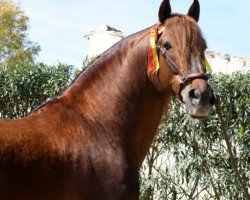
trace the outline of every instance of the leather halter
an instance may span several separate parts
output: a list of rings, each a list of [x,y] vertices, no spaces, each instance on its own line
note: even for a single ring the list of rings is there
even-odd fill
[[[179,75],[181,78],[179,93],[179,98],[180,96],[181,101],[183,101],[182,99],[181,92],[184,87],[189,84],[194,80],[197,79],[201,79],[208,80],[209,78],[208,74],[203,72],[188,74],[189,75],[185,75],[183,72],[176,64],[167,54],[167,52],[165,48],[160,45],[158,41],[157,40],[156,46],[157,44],[157,49],[161,54],[164,58],[173,73]]]

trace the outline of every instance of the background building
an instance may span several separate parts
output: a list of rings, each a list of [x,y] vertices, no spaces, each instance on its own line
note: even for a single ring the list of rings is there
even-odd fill
[[[106,50],[119,41],[127,35],[123,33],[123,32],[105,24],[101,24],[98,28],[87,33],[83,36],[89,40],[89,46],[88,57],[91,58],[96,56],[100,54]]]
[[[91,58],[96,56],[100,54],[122,39],[122,38],[126,37],[126,34],[121,31],[114,28],[105,24],[101,24],[98,28],[85,34],[84,37],[86,37],[89,41],[89,46],[88,57]],[[230,74],[237,71],[249,71],[250,69],[250,58],[247,58],[229,55],[229,54],[218,53],[211,51],[207,51],[206,56],[211,66],[214,73],[218,73],[221,72],[226,74]]]

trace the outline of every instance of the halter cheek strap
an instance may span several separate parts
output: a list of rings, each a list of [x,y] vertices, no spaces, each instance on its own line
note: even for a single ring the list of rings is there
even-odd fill
[[[179,93],[180,99],[181,97],[181,92],[184,87],[185,86],[189,84],[195,79],[201,79],[208,80],[209,78],[207,74],[203,72],[189,74],[185,75],[179,66],[177,66],[175,62],[169,57],[165,48],[161,46],[159,42],[158,43],[159,35],[160,34],[161,34],[165,28],[161,28],[158,32],[157,29],[152,29],[150,35],[150,41],[148,59],[148,72],[149,76],[153,77],[153,81],[155,85],[156,85],[158,89],[160,86],[159,82],[157,78],[158,72],[160,67],[158,57],[158,53],[159,51],[164,58],[173,73],[180,76],[181,78]],[[207,71],[211,73],[211,68],[206,58],[205,61],[205,66]]]

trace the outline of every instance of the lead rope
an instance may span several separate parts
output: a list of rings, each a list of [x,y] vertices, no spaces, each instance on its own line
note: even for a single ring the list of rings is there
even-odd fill
[[[229,136],[227,133],[227,125],[224,119],[223,118],[222,114],[220,97],[217,95],[216,94],[216,99],[215,104],[216,112],[218,116],[219,120],[221,124],[221,133],[226,143],[227,149],[230,159],[230,164],[236,175],[236,179],[240,184],[243,190],[245,196],[247,200],[250,200],[250,196],[246,185],[242,179],[242,178],[239,171],[237,167],[237,163],[233,154],[232,147]]]

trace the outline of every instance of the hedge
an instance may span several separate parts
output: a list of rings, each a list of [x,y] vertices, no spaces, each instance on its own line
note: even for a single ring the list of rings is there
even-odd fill
[[[75,69],[71,66],[65,65],[60,63],[55,66],[49,66],[42,63],[34,64],[28,63],[21,63],[12,68],[11,66],[10,70],[5,70],[0,65],[0,118],[17,118],[25,116],[29,113],[35,108],[43,102],[56,95],[66,88],[71,81],[74,77]]]

